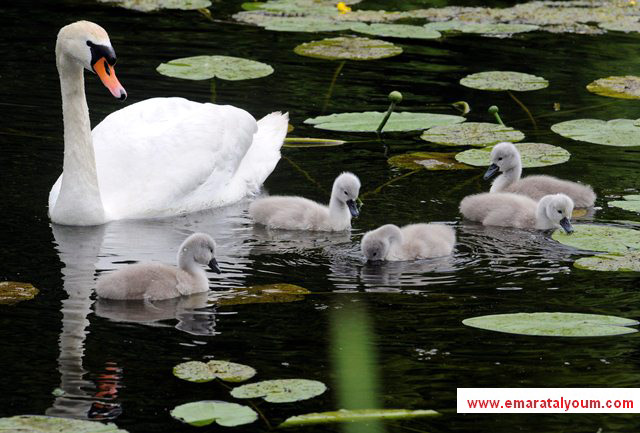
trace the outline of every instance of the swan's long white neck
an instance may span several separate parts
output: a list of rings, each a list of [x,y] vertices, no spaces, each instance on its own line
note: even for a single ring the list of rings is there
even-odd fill
[[[521,178],[522,171],[522,167],[521,163],[520,158],[517,158],[516,165],[500,174],[494,181],[490,189],[490,192],[499,192],[503,191],[507,188],[512,184],[517,181]]]
[[[329,206],[329,215],[332,226],[334,230],[339,231],[349,228],[351,225],[351,214],[349,209],[347,205],[343,202],[335,197],[335,194],[332,194]]]
[[[546,213],[546,209],[550,201],[550,197],[543,197],[538,203],[536,210],[536,229],[546,230],[556,228],[560,226],[548,217]]]

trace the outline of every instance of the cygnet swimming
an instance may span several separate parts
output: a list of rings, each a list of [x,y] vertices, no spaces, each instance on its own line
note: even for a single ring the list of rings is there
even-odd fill
[[[96,292],[99,297],[111,299],[128,300],[142,299],[147,300],[161,300],[208,291],[209,287],[208,279],[205,270],[199,265],[207,265],[217,273],[221,272],[214,256],[216,243],[209,235],[202,233],[196,233],[189,236],[180,246],[177,257],[178,267],[163,264],[149,263],[134,264],[99,278],[96,287]]]
[[[464,217],[470,220],[480,222],[484,225],[523,228],[533,228],[543,230],[561,228],[568,233],[572,233],[573,229],[570,220],[573,210],[573,201],[565,194],[546,195],[538,202],[526,196],[512,193],[482,193],[465,197],[460,204],[460,211]]]
[[[490,178],[498,171],[502,173],[493,181],[490,192],[511,192],[525,195],[537,201],[546,195],[560,193],[567,194],[573,201],[575,207],[582,208],[593,206],[596,195],[590,186],[545,175],[528,176],[521,179],[522,169],[521,156],[515,145],[509,142],[503,142],[494,146],[491,153],[491,163],[484,176],[485,180]]]
[[[359,215],[358,209],[355,202],[358,197],[361,184],[357,176],[345,171],[334,180],[329,206],[322,205],[309,199],[293,196],[273,196],[255,200],[249,207],[249,212],[254,221],[270,228],[279,229],[319,231],[343,231],[351,228],[351,218]]]
[[[456,238],[455,232],[451,227],[441,224],[421,224],[408,225],[401,228],[392,224],[387,224],[365,234],[362,239],[361,244],[362,253],[368,261],[386,260],[391,261],[403,261],[447,256],[452,253]]]

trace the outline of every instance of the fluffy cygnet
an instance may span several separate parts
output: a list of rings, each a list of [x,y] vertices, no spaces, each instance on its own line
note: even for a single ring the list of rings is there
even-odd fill
[[[402,261],[446,256],[452,253],[455,242],[455,232],[451,227],[441,224],[411,224],[401,228],[392,224],[387,224],[365,234],[362,239],[361,244],[362,253],[368,261],[386,260],[391,261]]]
[[[490,192],[511,192],[525,195],[535,200],[540,200],[543,196],[551,194],[562,193],[570,197],[578,209],[593,206],[596,195],[590,186],[560,179],[550,176],[543,175],[529,176],[521,179],[522,169],[521,156],[515,145],[509,142],[502,142],[493,147],[491,154],[491,164],[485,174],[483,179],[489,179],[498,171],[502,173],[492,184]]]
[[[204,270],[200,265],[207,265],[217,273],[221,273],[214,255],[216,245],[214,240],[208,235],[203,233],[196,233],[189,236],[181,245],[177,257],[178,267],[163,264],[147,263],[134,264],[99,278],[96,287],[96,292],[99,297],[111,299],[128,300],[140,299],[151,300],[159,300],[208,291],[209,287],[208,279]]]
[[[538,202],[526,196],[512,193],[482,193],[465,197],[460,204],[460,211],[464,217],[470,220],[480,222],[484,225],[523,228],[532,228],[544,230],[548,229],[561,228],[568,233],[572,233],[573,229],[570,220],[573,209],[573,201],[565,194],[546,195]]]
[[[273,196],[259,199],[250,204],[249,211],[250,215],[256,222],[270,228],[296,230],[323,231],[343,231],[351,228],[351,218],[359,215],[355,201],[358,197],[361,184],[357,176],[345,171],[334,180],[329,207],[325,206],[305,198],[293,196]]]

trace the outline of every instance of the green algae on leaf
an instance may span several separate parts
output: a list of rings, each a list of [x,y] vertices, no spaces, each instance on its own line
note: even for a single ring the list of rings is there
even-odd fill
[[[19,302],[33,299],[40,291],[32,285],[28,283],[8,281],[2,281],[0,284],[0,304],[13,304]]]
[[[551,126],[551,130],[565,137],[575,140],[605,145],[626,147],[635,146],[640,146],[640,128],[634,119],[615,119],[606,121],[595,119],[577,119],[558,123]]]
[[[587,90],[602,96],[624,99],[640,99],[640,77],[628,75],[626,76],[612,76],[596,80],[590,83],[586,86]]]
[[[375,132],[386,113],[378,112],[362,112],[360,113],[343,113],[320,116],[313,118],[306,119],[303,123],[314,125],[315,128],[337,131],[350,132]],[[427,113],[393,112],[390,117],[384,128],[384,132],[392,132],[411,131],[430,128],[439,125],[448,125],[463,122],[467,119],[461,116]]]
[[[627,195],[622,197],[626,200],[612,201],[607,204],[610,206],[617,207],[626,210],[635,212],[640,213],[640,195]]]
[[[515,142],[520,141],[525,138],[523,133],[510,127],[492,123],[467,122],[461,124],[437,126],[424,131],[420,138],[427,141],[443,145],[454,146],[470,145],[482,147],[496,144],[504,141]]]
[[[117,433],[127,433],[127,431],[120,429],[114,424],[64,418],[47,416],[33,415],[21,415],[12,417],[0,418],[0,432],[15,433]]]
[[[388,163],[392,166],[405,169],[413,170],[422,169],[438,171],[439,170],[450,170],[471,169],[471,167],[455,160],[456,153],[422,152],[415,152],[404,154],[396,155],[388,159]]]
[[[574,224],[574,231],[571,235],[567,235],[561,230],[556,230],[552,235],[553,239],[565,245],[584,250],[593,251],[598,251],[614,253],[625,253],[632,250],[640,250],[640,230],[636,230],[612,226],[588,224]]]
[[[231,395],[236,398],[250,398],[263,397],[267,402],[276,403],[284,403],[305,400],[320,395],[325,392],[326,387],[322,382],[304,379],[282,379],[278,380],[270,380],[243,385],[235,388],[231,390]]]
[[[167,76],[177,78],[193,80],[202,80],[216,78],[233,81],[259,78],[267,76],[273,73],[273,69],[270,65],[256,61],[242,58],[226,56],[211,56],[204,55],[192,57],[175,59],[159,65],[156,70],[161,74]]]
[[[420,417],[437,416],[441,414],[433,410],[384,409],[353,409],[351,410],[343,409],[335,411],[316,413],[311,413],[289,417],[277,427],[283,428],[317,424],[344,422],[362,422],[378,420],[386,420],[409,419]]]
[[[360,33],[368,34],[383,37],[403,38],[422,39],[437,39],[442,35],[436,30],[425,27],[419,26],[399,24],[375,24],[357,23],[352,25],[351,26],[351,30]]]
[[[564,163],[570,159],[570,153],[561,147],[543,143],[530,143],[526,142],[514,144],[521,154],[522,168],[528,168],[549,166]],[[455,156],[456,160],[462,163],[474,166],[487,166],[491,165],[490,156],[493,146],[488,146],[483,148],[467,150],[459,153]]]
[[[208,8],[212,3],[208,0],[99,0],[100,2],[113,4],[113,5],[128,9],[143,12],[150,12],[165,9],[190,10],[196,10],[204,8]]]
[[[240,382],[248,380],[256,374],[256,370],[249,366],[232,362],[217,360],[211,360],[206,363],[198,361],[192,361],[186,362],[176,365],[173,369],[173,374],[177,377],[184,380],[192,382],[208,382],[217,378],[227,382]]]
[[[357,60],[359,61],[381,59],[395,56],[402,53],[402,48],[386,41],[359,37],[337,37],[304,43],[299,45],[294,48],[294,53],[304,56],[330,60]]]
[[[348,142],[341,140],[328,139],[314,138],[305,138],[287,137],[284,142],[283,147],[296,148],[321,147],[333,147],[342,145]]]
[[[257,413],[251,408],[239,404],[221,401],[199,401],[184,404],[177,406],[170,412],[171,416],[185,423],[198,427],[209,425],[215,422],[221,426],[230,427],[247,424],[254,422],[258,417]]]
[[[500,91],[530,91],[542,89],[548,87],[549,83],[545,78],[523,73],[510,71],[491,71],[472,74],[465,77],[460,80],[460,84],[467,87],[481,90]]]
[[[311,292],[303,287],[291,284],[279,283],[273,284],[251,286],[243,288],[232,289],[217,297],[213,302],[217,305],[224,306],[263,303],[278,303],[299,301],[304,299],[304,295],[311,294]]]
[[[507,333],[537,336],[570,337],[583,337],[610,336],[634,333],[638,330],[628,327],[638,325],[637,321],[620,317],[591,314],[555,312],[545,313],[521,313],[490,315],[471,318],[461,321],[464,325],[481,329]]]
[[[597,271],[620,272],[640,272],[640,251],[633,251],[622,254],[617,253],[597,255],[595,256],[581,258],[574,262],[574,266],[580,269]]]

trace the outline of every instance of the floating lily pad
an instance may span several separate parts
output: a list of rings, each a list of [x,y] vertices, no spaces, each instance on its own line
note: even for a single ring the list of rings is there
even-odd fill
[[[481,90],[500,91],[505,91],[509,90],[516,91],[529,91],[542,89],[548,87],[549,83],[545,78],[523,73],[508,71],[489,71],[468,75],[460,80],[460,84],[467,87]]]
[[[423,39],[437,39],[442,35],[436,30],[430,28],[412,25],[394,24],[374,24],[356,23],[351,26],[351,30],[361,33],[384,37]]]
[[[618,20],[611,22],[604,22],[599,24],[599,27],[611,31],[619,31],[628,33],[631,32],[640,32],[640,22],[636,21],[639,19],[636,17],[631,20]]]
[[[640,213],[640,195],[628,195],[623,197],[625,201],[614,201],[608,202],[609,206],[617,207],[626,210]]]
[[[0,431],[10,433],[91,433],[127,433],[127,431],[118,428],[115,424],[98,422],[55,417],[35,415],[22,415],[4,418],[0,418]]]
[[[294,52],[300,55],[310,57],[331,60],[372,60],[392,57],[402,53],[402,48],[386,41],[372,39],[359,37],[337,37],[304,43],[299,45],[294,48]]]
[[[150,12],[165,9],[190,10],[195,10],[204,8],[208,8],[212,3],[208,0],[98,0],[103,3],[110,3],[117,6],[128,9],[143,12]]]
[[[587,224],[578,224],[573,225],[574,231],[570,236],[560,230],[556,230],[552,235],[553,239],[565,245],[584,250],[617,253],[625,253],[632,250],[640,250],[640,230],[636,230],[625,228],[611,226]]]
[[[284,142],[283,147],[299,148],[314,147],[330,147],[339,146],[346,143],[346,141],[329,139],[313,138],[303,138],[287,137]]]
[[[214,302],[217,305],[225,305],[223,306],[261,303],[276,303],[300,301],[304,299],[304,295],[310,294],[310,291],[297,285],[280,283],[280,284],[259,285],[236,289],[233,289],[216,298]]]
[[[32,285],[28,283],[7,281],[4,281],[0,283],[0,304],[13,304],[19,302],[33,299],[40,291]]]
[[[405,169],[414,170],[420,169],[433,170],[450,170],[471,169],[471,167],[455,160],[456,153],[422,152],[415,152],[404,154],[396,155],[388,159],[388,163],[392,166]]]
[[[629,76],[613,76],[596,80],[586,86],[587,90],[598,95],[624,99],[640,99],[640,77],[628,75]]]
[[[193,426],[199,427],[209,425],[215,422],[221,426],[230,427],[247,424],[254,422],[258,417],[257,413],[249,407],[234,403],[219,401],[198,401],[177,406],[170,412],[172,417]]]
[[[311,413],[295,416],[288,418],[277,427],[293,427],[305,425],[344,422],[371,421],[375,420],[408,419],[420,417],[437,416],[441,414],[433,410],[418,410],[396,409],[355,409],[353,410],[341,409],[337,411],[315,413]]]
[[[320,116],[313,118],[306,119],[304,123],[314,125],[315,128],[338,131],[353,132],[375,132],[380,123],[384,117],[386,113],[378,112],[362,112],[360,113],[343,113]],[[410,131],[430,128],[439,125],[448,125],[463,122],[467,119],[461,116],[427,113],[393,112],[384,128],[384,132],[391,132]]]
[[[626,147],[629,146],[640,146],[640,127],[635,124],[636,120],[630,119],[616,119],[608,121],[593,119],[578,119],[557,123],[551,127],[552,131],[570,139],[605,145]]]
[[[212,360],[206,363],[198,361],[192,361],[181,363],[174,367],[173,374],[177,377],[184,380],[192,382],[208,382],[218,378],[224,381],[231,382],[241,382],[249,379],[256,374],[256,370],[249,366],[232,362],[217,360]]]
[[[563,148],[543,143],[519,143],[515,144],[520,153],[523,167],[528,168],[549,166],[564,163],[570,159],[570,153]],[[490,146],[478,149],[472,149],[459,153],[454,157],[457,161],[474,166],[489,166],[491,163],[490,156],[493,146]]]
[[[633,251],[622,254],[605,254],[581,258],[574,262],[574,267],[581,269],[598,271],[621,272],[640,272],[640,251]]]
[[[275,15],[262,13],[240,13],[233,16],[238,20],[259,26],[273,31],[308,32],[325,32],[345,30],[349,29],[353,23],[347,22],[337,21],[327,16],[290,16],[284,17],[279,15]]]
[[[490,146],[504,141],[515,142],[520,141],[525,138],[523,133],[510,127],[492,123],[467,122],[462,124],[439,126],[434,127],[424,132],[420,138],[427,141],[443,145],[454,146],[468,145],[477,146]]]
[[[281,379],[279,380],[269,380],[240,386],[231,390],[231,395],[236,398],[252,398],[263,397],[267,402],[276,403],[281,403],[292,402],[309,399],[325,392],[326,387],[322,382],[304,379]]]
[[[462,26],[461,31],[465,33],[471,33],[497,36],[498,35],[508,35],[533,31],[540,29],[538,25],[522,24],[498,23],[474,23]]]
[[[175,59],[159,65],[156,70],[161,74],[167,76],[177,78],[193,80],[202,80],[216,78],[233,81],[260,78],[270,75],[274,70],[270,65],[252,60],[235,57],[223,56],[209,56],[203,55],[192,57]]]

